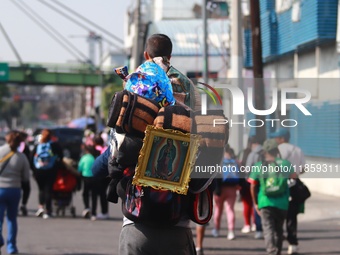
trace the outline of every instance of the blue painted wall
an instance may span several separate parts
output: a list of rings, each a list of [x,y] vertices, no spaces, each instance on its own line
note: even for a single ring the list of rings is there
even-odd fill
[[[305,104],[305,106],[312,114],[312,116],[305,116],[300,110],[295,107],[291,109],[290,118],[299,120],[298,126],[292,129],[294,131],[291,135],[291,142],[300,146],[306,155],[311,156],[331,158],[340,158],[340,102],[324,102],[321,104],[312,104],[314,103]]]
[[[292,22],[292,8],[280,13],[276,13],[275,8],[275,0],[260,0],[260,7],[261,30],[262,46],[262,53],[263,61],[267,62],[283,55],[290,54],[298,50],[322,44],[336,39],[337,17],[337,12],[338,0],[300,0],[301,14],[299,22]],[[244,30],[245,56],[245,67],[248,68],[252,66],[251,33],[249,29]]]
[[[295,127],[289,128],[291,135],[290,143],[300,146],[306,156],[310,156],[330,158],[340,158],[340,101],[338,102],[325,102],[316,104],[310,103],[304,105],[309,112],[311,112],[312,116],[305,116],[296,106],[291,106],[290,111],[290,115],[285,118],[287,119],[293,119],[298,121],[298,125]],[[270,133],[275,132],[275,129],[279,128],[282,126],[275,121],[276,127],[274,128],[271,127],[271,122],[266,122],[266,134],[268,139]],[[257,118],[252,113],[248,112],[246,116],[246,121]],[[254,127],[251,127],[249,131],[249,136],[255,135],[256,131]],[[271,117],[267,117],[267,119],[276,119],[272,115]],[[293,122],[289,122],[285,123],[290,126]]]
[[[274,60],[282,56],[290,54],[304,49],[313,48],[336,39],[338,0],[301,0],[300,3],[301,12],[300,21],[296,22],[292,22],[292,9],[280,13],[276,13],[275,8],[275,0],[260,0],[261,35],[262,41],[262,55],[264,63]],[[289,118],[294,119],[298,121],[298,126],[291,129],[291,143],[295,144],[301,147],[306,155],[310,156],[330,158],[340,158],[340,101],[336,102],[324,102],[317,104],[310,103],[304,105],[312,114],[312,116],[305,116],[297,107],[291,107]],[[244,36],[245,51],[244,60],[244,64],[246,68],[252,68],[251,29],[244,29]],[[250,136],[255,134],[255,128],[250,128]],[[251,113],[247,113],[247,119],[255,118]],[[273,131],[267,126],[267,135]]]
[[[244,66],[245,68],[249,68],[252,67],[252,63],[253,59],[252,54],[252,45],[251,30],[249,29],[245,29],[244,32],[244,46],[245,44],[244,51]]]

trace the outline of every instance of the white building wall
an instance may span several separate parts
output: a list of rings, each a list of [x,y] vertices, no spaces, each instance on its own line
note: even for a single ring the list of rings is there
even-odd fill
[[[309,188],[312,192],[314,191],[316,192],[334,196],[339,196],[340,198],[340,189],[339,180],[340,179],[336,178],[336,174],[332,179],[332,176],[328,176],[331,178],[314,178],[315,174],[313,173],[305,173],[300,176],[303,181]],[[313,164],[319,164],[334,165],[332,166],[338,165],[339,167],[339,160],[337,159],[329,159],[315,158],[307,157],[306,159],[306,163],[310,165]]]
[[[340,76],[338,56],[335,43],[331,45],[320,47],[310,51],[301,53],[297,53],[293,56],[288,56],[279,60],[279,61],[265,65],[264,72],[271,72],[276,80],[279,88],[286,87],[299,87],[308,90],[311,94],[313,100],[322,101],[339,100],[340,88],[338,79]]]
[[[173,56],[170,61],[172,66],[173,66],[185,75],[188,72],[202,72],[203,70],[203,61],[201,56],[194,57],[192,56],[188,57],[182,56]],[[226,78],[227,72],[227,64],[221,61],[221,57],[217,56],[219,57],[209,57],[209,72],[218,72],[218,77],[221,78]]]
[[[297,71],[296,76],[296,78],[317,78],[318,76],[318,69],[316,61],[316,55],[315,51],[311,51],[306,53],[298,54],[298,59],[295,67]]]
[[[329,45],[331,46],[319,48],[320,57],[319,66],[319,77],[322,78],[339,78],[339,68],[338,63],[336,46],[334,45]]]
[[[294,79],[294,56],[289,56],[285,58],[284,58],[278,63],[275,64],[275,71],[276,77],[282,79],[283,81],[286,80],[290,80]]]
[[[339,100],[340,91],[340,87],[338,83],[339,74],[339,70],[336,51],[336,44],[331,45],[317,48],[313,51],[306,53],[298,54],[297,67],[297,86],[303,88],[308,89],[311,93],[314,100],[320,101]]]
[[[154,19],[154,21],[157,21],[167,19],[173,19],[194,18],[193,8],[195,4],[201,5],[203,1],[197,0],[173,0],[169,1],[163,0],[154,0],[152,6],[153,4],[153,9],[152,11]]]

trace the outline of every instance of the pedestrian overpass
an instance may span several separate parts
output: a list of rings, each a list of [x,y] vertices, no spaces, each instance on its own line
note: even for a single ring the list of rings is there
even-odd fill
[[[104,84],[111,83],[115,81],[114,73],[109,68],[105,70],[104,67],[100,69],[89,64],[49,64],[27,63],[23,64],[15,63],[0,63],[0,84],[8,84],[31,85],[38,85],[75,86],[92,87],[101,86]]]

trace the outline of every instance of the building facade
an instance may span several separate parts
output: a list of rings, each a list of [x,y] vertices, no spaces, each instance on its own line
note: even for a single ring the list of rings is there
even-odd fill
[[[283,88],[298,88],[310,91],[311,99],[303,105],[313,116],[306,116],[296,107],[290,107],[287,118],[294,119],[298,122],[297,126],[291,129],[292,133],[291,142],[301,147],[306,155],[309,163],[317,166],[327,164],[327,172],[317,178],[308,178],[308,182],[329,194],[339,194],[340,189],[336,183],[335,177],[340,177],[340,169],[336,170],[336,166],[340,168],[340,67],[337,35],[339,28],[339,0],[320,1],[316,0],[261,0],[260,5],[261,34],[262,44],[262,57],[264,64],[264,71],[269,79],[267,87],[276,87],[279,91]],[[246,27],[244,31],[245,45],[245,54],[244,63],[250,77],[252,64],[251,33],[250,28]],[[306,177],[316,176],[309,172]],[[276,118],[283,118],[276,112]],[[271,106],[269,101],[266,106]],[[326,176],[332,180],[325,179]]]

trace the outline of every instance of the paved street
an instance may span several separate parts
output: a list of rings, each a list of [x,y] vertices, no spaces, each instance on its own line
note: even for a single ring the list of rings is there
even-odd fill
[[[119,209],[119,205],[110,204],[110,220],[92,221],[81,218],[80,215],[83,208],[80,191],[74,195],[74,204],[76,208],[78,217],[74,219],[68,210],[65,217],[55,217],[52,219],[44,220],[34,216],[37,204],[37,197],[36,184],[32,180],[32,190],[29,202],[29,217],[18,217],[19,224],[18,247],[21,254],[47,255],[49,254],[62,255],[66,254],[83,255],[96,255],[117,254],[118,240],[122,222],[122,217]],[[329,255],[334,254],[340,254],[340,209],[339,198],[331,197],[325,197],[322,195],[313,193],[313,197],[307,202],[306,209],[306,214],[299,216],[300,222],[300,229],[299,233],[301,254]],[[263,240],[255,240],[252,234],[242,234],[240,230],[242,226],[242,222],[241,211],[242,207],[241,203],[237,203],[236,207],[237,213],[237,222],[236,239],[230,242],[226,238],[227,233],[225,229],[221,231],[221,237],[217,238],[213,238],[211,234],[212,224],[207,228],[206,238],[204,242],[206,255],[222,255],[226,254],[237,255],[261,255],[265,254],[264,245]],[[226,229],[226,219],[224,218],[221,226]],[[286,254],[287,244],[285,241],[284,246],[284,254]],[[4,247],[2,247],[2,254],[6,254]],[[2,233],[6,235],[6,226]]]

